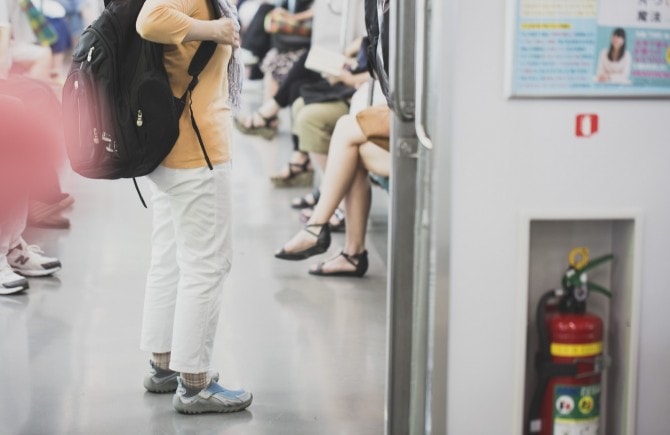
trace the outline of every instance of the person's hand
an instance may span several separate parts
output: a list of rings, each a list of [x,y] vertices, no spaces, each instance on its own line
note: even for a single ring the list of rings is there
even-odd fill
[[[339,80],[343,83],[348,86],[355,87],[355,83],[354,76],[347,68],[343,68],[343,69],[339,76]]]
[[[600,74],[599,74],[597,78],[599,82],[605,82],[609,81],[609,75],[602,73]]]
[[[328,81],[328,82],[331,86],[341,81],[339,76],[332,75],[327,73],[323,73],[321,74],[324,79]]]
[[[235,20],[231,18],[221,18],[212,22],[213,30],[213,40],[219,44],[230,45],[234,48],[240,48],[240,42],[239,23]]]

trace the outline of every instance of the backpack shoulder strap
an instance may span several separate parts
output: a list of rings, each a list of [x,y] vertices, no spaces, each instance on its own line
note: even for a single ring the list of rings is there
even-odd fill
[[[187,89],[181,99],[184,103],[188,94],[193,91],[199,80],[198,77],[213,55],[217,46],[216,42],[212,41],[202,41],[189,65],[188,72],[192,77]],[[192,101],[190,101],[190,114],[192,126],[196,134],[207,165],[211,171],[213,167],[208,155],[199,129],[196,122],[192,108]],[[210,0],[214,11],[214,18],[218,19],[222,17],[222,11],[218,0]]]
[[[202,41],[190,63],[188,70],[189,75],[193,76],[186,92],[192,91],[198,82],[198,76],[204,69],[213,55],[217,47],[217,43],[213,41]],[[213,8],[215,20],[222,17],[222,10],[218,0],[209,0]]]

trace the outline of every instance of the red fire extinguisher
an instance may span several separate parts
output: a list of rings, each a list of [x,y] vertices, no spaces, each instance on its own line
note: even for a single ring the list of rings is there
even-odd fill
[[[538,384],[531,402],[528,420],[528,433],[546,435],[568,435],[575,434],[596,435],[600,432],[601,374],[610,359],[603,355],[603,321],[597,316],[586,312],[586,301],[590,291],[596,291],[610,297],[611,293],[607,289],[588,281],[587,271],[613,258],[610,254],[589,262],[587,248],[577,248],[570,253],[570,267],[564,275],[561,288],[545,293],[538,304],[536,317],[539,345],[536,361]]]

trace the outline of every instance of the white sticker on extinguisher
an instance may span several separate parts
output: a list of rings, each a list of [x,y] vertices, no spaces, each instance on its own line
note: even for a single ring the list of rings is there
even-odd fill
[[[599,421],[597,419],[592,421],[555,421],[553,435],[599,435]]]
[[[555,385],[554,392],[553,429],[553,435],[599,435],[600,385],[593,385]]]

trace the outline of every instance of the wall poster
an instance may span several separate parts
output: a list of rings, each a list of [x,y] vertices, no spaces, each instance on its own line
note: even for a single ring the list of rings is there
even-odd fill
[[[511,95],[519,97],[562,96],[670,96],[670,0],[514,0],[514,13],[513,50],[511,82]]]

